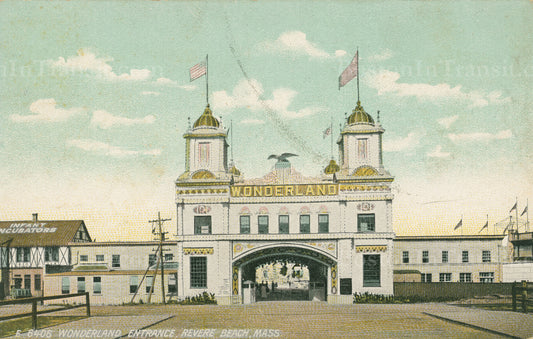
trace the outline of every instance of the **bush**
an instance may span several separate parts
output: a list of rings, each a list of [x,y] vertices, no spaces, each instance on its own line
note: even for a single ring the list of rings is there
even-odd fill
[[[393,304],[412,303],[435,302],[444,302],[448,301],[457,300],[457,298],[449,297],[435,297],[413,296],[405,297],[407,296],[399,296],[387,295],[373,294],[366,292],[362,294],[358,293],[354,293],[353,303],[368,304]]]
[[[178,304],[185,305],[194,305],[213,304],[217,304],[217,302],[214,293],[209,293],[205,291],[204,292],[199,294],[199,295],[191,297],[187,297],[183,300],[178,302]]]

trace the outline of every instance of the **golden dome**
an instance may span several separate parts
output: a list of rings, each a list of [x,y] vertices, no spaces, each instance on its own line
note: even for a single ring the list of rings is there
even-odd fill
[[[241,174],[240,170],[238,170],[234,165],[230,168],[229,172],[235,176],[240,176]]]
[[[219,127],[220,123],[219,123],[218,119],[213,116],[209,104],[208,104],[205,109],[203,113],[195,122],[193,126],[193,128],[202,127],[200,126],[215,127]]]
[[[330,175],[328,174],[333,174],[339,171],[340,169],[340,167],[336,164],[335,160],[330,160],[330,162],[328,166],[324,169],[324,173]]]
[[[349,116],[347,121],[348,125],[357,124],[374,124],[374,121],[372,117],[366,112],[365,111],[361,105],[360,101],[358,101],[356,106],[353,110],[351,115]]]

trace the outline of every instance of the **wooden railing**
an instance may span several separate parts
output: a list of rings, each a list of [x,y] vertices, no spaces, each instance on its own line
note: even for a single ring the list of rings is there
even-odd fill
[[[523,281],[518,283],[514,283],[512,287],[512,305],[513,311],[517,312],[517,304],[520,300],[521,308],[521,312],[528,313],[528,305],[531,301],[529,299],[528,295],[532,294],[527,292],[533,292],[533,284],[526,281]]]
[[[25,317],[30,316],[32,317],[32,328],[37,330],[37,315],[40,314],[55,312],[64,310],[82,307],[86,307],[86,311],[87,317],[90,317],[90,305],[89,292],[85,292],[83,293],[67,294],[52,296],[41,297],[25,298],[4,301],[0,301],[0,307],[5,305],[26,304],[32,303],[32,311],[27,313],[23,313],[6,316],[1,316],[0,321],[13,319]],[[48,300],[53,300],[69,298],[74,297],[78,297],[80,296],[85,296],[85,303],[73,306],[52,309],[50,310],[45,310],[37,311],[37,303]]]

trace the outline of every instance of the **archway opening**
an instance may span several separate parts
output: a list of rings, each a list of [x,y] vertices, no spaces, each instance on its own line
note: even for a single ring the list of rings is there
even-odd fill
[[[244,285],[254,284],[255,288],[255,301],[300,300],[312,300],[325,301],[327,294],[328,264],[314,258],[309,257],[292,249],[288,253],[281,250],[276,253],[262,253],[264,254],[246,262],[241,265],[242,281]]]

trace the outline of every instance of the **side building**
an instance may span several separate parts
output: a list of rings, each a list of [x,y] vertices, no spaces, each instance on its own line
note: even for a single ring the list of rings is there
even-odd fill
[[[506,282],[512,282],[525,280],[530,282],[533,281],[533,232],[521,232],[511,231],[509,234],[509,241],[512,247],[512,260],[513,261],[503,266],[504,280]]]
[[[163,246],[163,263],[158,263],[159,253],[159,242],[155,241],[133,242],[96,242],[72,245],[70,249],[72,253],[72,270],[45,275],[45,294],[50,295],[89,292],[91,304],[100,305],[113,305],[128,303],[146,303],[150,298],[151,302],[159,303],[163,302],[163,294],[161,282],[163,276],[165,301],[175,299],[177,295],[177,282],[176,241],[164,241]]]
[[[503,243],[505,235],[451,235],[449,236],[397,236],[394,243],[394,261],[395,281],[400,282],[473,282],[490,283],[503,281],[502,269],[504,264],[509,262],[507,247]]]
[[[72,257],[71,246],[77,243],[91,242],[91,238],[83,220],[65,220],[61,221],[39,220],[37,214],[33,214],[33,220],[15,221],[0,221],[0,266],[1,270],[0,283],[0,299],[8,296],[17,297],[42,296],[43,290],[43,274],[70,270]]]
[[[352,293],[357,292],[393,294],[393,271],[392,262],[394,233],[392,227],[392,195],[390,186],[393,178],[384,168],[382,160],[382,136],[384,129],[358,103],[346,120],[338,141],[340,165],[332,159],[322,174],[312,177],[304,177],[290,163],[288,153],[269,157],[277,160],[272,170],[262,178],[246,179],[234,165],[228,162],[227,131],[213,114],[209,105],[184,136],[186,144],[185,171],[176,181],[176,190],[178,245],[178,293],[180,298],[197,295],[205,291],[215,294],[219,304],[241,303],[248,287],[263,283],[257,278],[259,269],[280,262],[284,268],[283,274],[288,274],[288,267],[305,267],[305,276],[309,278],[309,295],[333,303],[352,303]]]

